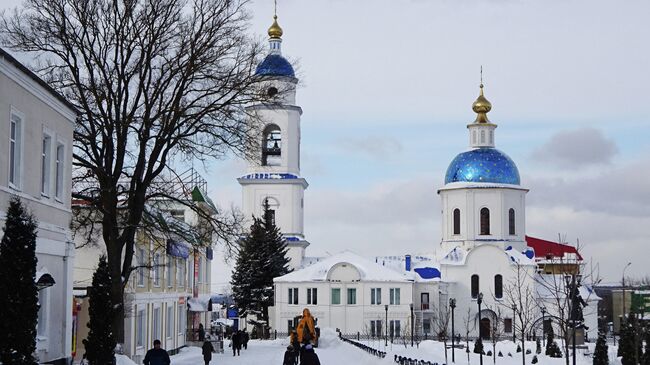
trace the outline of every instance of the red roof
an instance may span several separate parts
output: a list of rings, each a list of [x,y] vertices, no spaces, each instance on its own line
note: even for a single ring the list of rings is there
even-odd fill
[[[567,253],[571,254],[575,254],[579,261],[583,259],[575,247],[568,245],[545,240],[528,236],[526,236],[526,241],[528,246],[534,249],[536,258],[546,258],[550,254],[556,258],[562,258]]]

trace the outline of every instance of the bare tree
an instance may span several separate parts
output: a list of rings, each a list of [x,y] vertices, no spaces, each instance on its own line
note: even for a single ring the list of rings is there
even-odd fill
[[[469,335],[470,331],[476,327],[476,323],[475,319],[471,315],[471,308],[468,307],[467,314],[463,317],[463,321],[465,332],[466,346],[467,360],[469,365],[470,360],[469,339]]]
[[[3,44],[13,49],[42,56],[42,62],[37,72],[78,109],[78,119],[74,134],[74,198],[84,200],[97,213],[93,220],[99,224],[106,249],[112,282],[111,297],[117,305],[114,326],[118,342],[124,342],[124,318],[123,291],[131,273],[136,232],[142,225],[147,203],[165,198],[186,205],[209,223],[213,232],[223,243],[232,243],[238,232],[237,220],[207,212],[169,192],[160,181],[165,174],[173,176],[176,164],[194,160],[204,161],[210,158],[221,158],[230,153],[246,154],[255,132],[247,121],[250,116],[246,106],[270,97],[259,91],[260,79],[254,75],[262,48],[247,35],[248,15],[245,9],[248,0],[159,0],[155,1],[79,0],[26,0],[20,9],[3,14],[0,26]]]
[[[496,305],[493,309],[494,317],[490,324],[491,339],[493,347],[493,363],[496,363],[496,346],[504,332],[503,319],[502,311],[500,306]]]
[[[448,332],[450,317],[450,312],[447,306],[441,305],[438,309],[437,314],[434,318],[435,329],[439,340],[441,340],[443,343],[445,351],[445,363],[448,363],[448,355],[447,342],[449,338],[449,330]]]
[[[526,335],[532,327],[538,310],[534,288],[529,266],[517,262],[513,262],[512,267],[514,275],[504,286],[504,292],[505,294],[503,299],[507,306],[514,309],[513,330],[520,335],[522,351],[522,365],[525,365],[525,355],[526,349],[525,345]]]
[[[572,305],[571,298],[567,284],[567,278],[571,275],[579,276],[582,283],[588,283],[593,286],[601,281],[597,270],[592,267],[587,268],[585,263],[580,259],[578,255],[571,257],[548,255],[544,263],[548,267],[547,274],[535,274],[534,278],[536,285],[537,297],[541,299],[541,303],[546,307],[546,311],[549,313],[548,318],[557,325],[554,326],[559,330],[559,335],[562,339],[562,346],[565,356],[565,364],[569,364],[571,353],[569,349],[571,332],[571,328],[569,320]],[[579,254],[583,247],[580,245],[580,241],[577,241],[576,250]],[[592,295],[592,291],[588,291],[588,296]],[[590,297],[582,298],[588,301]]]

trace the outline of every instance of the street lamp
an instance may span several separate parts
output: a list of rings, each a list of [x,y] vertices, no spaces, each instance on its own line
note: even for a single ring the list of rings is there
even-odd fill
[[[624,321],[625,319],[626,312],[625,293],[625,287],[626,289],[625,280],[625,272],[627,269],[631,264],[631,262],[628,262],[626,266],[625,266],[623,270],[622,281],[622,287],[623,285],[622,294],[622,300],[623,306],[622,311],[623,315],[622,317]],[[620,328],[622,324],[623,323],[619,323],[619,331],[620,333]]]
[[[516,341],[516,332],[515,328],[516,318],[517,305],[515,304],[513,304],[513,316],[512,327],[513,339],[513,343],[517,342]]]
[[[541,308],[542,318],[542,333],[543,347],[545,347],[545,318],[546,308],[542,306]]]
[[[479,333],[478,340],[480,344],[480,365],[483,365],[483,348],[481,332],[481,306],[483,298],[483,294],[479,292],[477,300],[478,308],[479,331]]]
[[[411,347],[413,347],[414,343],[414,316],[413,307],[413,303],[410,304],[411,322]]]
[[[451,309],[451,330],[452,334],[451,338],[452,344],[452,362],[455,363],[455,350],[454,339],[455,335],[454,331],[454,310],[456,306],[456,302],[455,298],[450,298],[449,301],[449,305]]]
[[[386,303],[385,308],[386,317],[385,330],[385,346],[387,347],[388,329],[388,306]]]
[[[570,275],[565,275],[565,279],[567,287],[569,291],[570,297],[570,302],[569,325],[572,330],[572,361],[573,365],[576,365],[576,336],[577,322],[584,320],[581,318],[577,318],[578,315],[577,306],[581,304],[576,302],[576,297],[582,276],[583,275],[577,274],[572,274]]]

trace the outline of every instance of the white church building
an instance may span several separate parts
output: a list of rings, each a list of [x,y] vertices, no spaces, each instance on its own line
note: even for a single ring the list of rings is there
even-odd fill
[[[467,126],[469,149],[457,155],[446,170],[445,183],[437,191],[442,203],[442,240],[421,248],[425,255],[381,257],[362,257],[349,251],[322,258],[306,258],[307,241],[304,234],[304,191],[309,186],[300,173],[300,118],[303,110],[296,104],[296,79],[293,67],[281,54],[282,32],[276,17],[269,31],[270,52],[257,68],[257,74],[265,79],[268,95],[278,95],[278,104],[251,106],[260,117],[263,142],[258,161],[250,161],[247,173],[238,179],[243,189],[243,211],[246,216],[261,216],[265,200],[269,202],[278,225],[286,238],[293,272],[275,279],[275,305],[270,309],[271,327],[280,332],[289,331],[303,308],[309,308],[321,328],[335,328],[346,334],[360,333],[375,336],[401,337],[410,334],[411,325],[419,336],[436,336],[444,326],[450,334],[448,316],[450,298],[455,301],[455,333],[465,335],[464,320],[469,324],[470,336],[489,336],[497,320],[504,337],[513,336],[513,309],[507,298],[506,287],[516,281],[519,271],[521,284],[536,292],[536,277],[540,275],[540,268],[552,269],[552,259],[557,258],[577,265],[582,259],[573,247],[537,239],[526,236],[526,188],[521,185],[519,172],[513,160],[495,147],[497,125],[487,118],[491,105],[484,95],[481,83],[479,96],[472,106],[477,118]],[[590,337],[595,339],[596,323],[595,303],[584,310]],[[543,326],[541,320],[532,331],[540,336]],[[544,301],[535,299],[539,304],[535,318],[539,317]],[[591,303],[598,298],[586,294],[582,296]],[[482,311],[478,311],[478,298],[482,297]],[[555,315],[550,307],[547,315]]]

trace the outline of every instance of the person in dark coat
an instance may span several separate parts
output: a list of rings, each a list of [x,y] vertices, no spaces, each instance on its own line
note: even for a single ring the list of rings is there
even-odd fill
[[[211,342],[207,340],[203,343],[202,348],[202,352],[205,364],[205,365],[209,365],[210,362],[212,358],[212,352],[214,352],[214,347],[213,347]]]
[[[144,365],[170,365],[171,361],[167,351],[161,348],[161,344],[160,340],[155,339],[153,343],[154,348],[148,350],[143,361]]]
[[[200,341],[204,341],[205,339],[205,330],[203,324],[199,324],[198,332],[199,340]]]
[[[233,351],[233,356],[238,356],[240,355],[241,345],[241,333],[238,329],[238,331],[234,331],[231,337],[231,344]]]
[[[300,356],[300,364],[303,365],[320,365],[320,363],[319,359],[314,350],[311,344],[308,344],[304,346]]]
[[[245,329],[242,333],[241,331],[242,340],[242,344],[244,349],[247,349],[247,345],[250,338],[248,333],[247,333]]]
[[[281,365],[295,365],[296,363],[296,353],[293,346],[289,345],[286,350],[284,356],[283,364]]]

